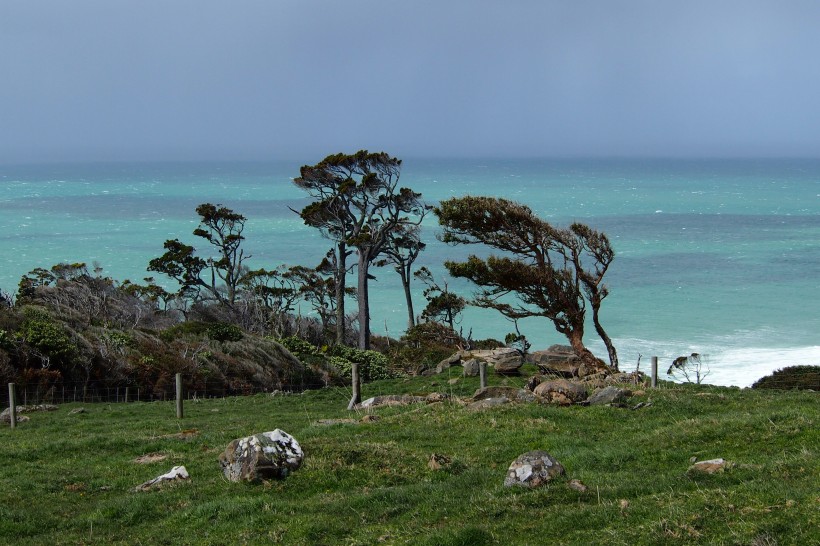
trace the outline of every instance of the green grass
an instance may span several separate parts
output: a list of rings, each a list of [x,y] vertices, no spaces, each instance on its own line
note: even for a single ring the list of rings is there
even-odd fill
[[[605,407],[553,407],[522,403],[474,413],[456,402],[379,409],[376,422],[317,426],[317,419],[347,418],[348,390],[331,389],[286,396],[258,396],[185,402],[185,419],[176,420],[173,402],[85,405],[87,413],[68,415],[78,404],[68,404],[53,413],[30,414],[31,421],[0,430],[0,543],[27,544],[420,544],[425,545],[534,544],[820,544],[820,405],[816,393],[763,391],[667,385],[634,398],[632,403],[651,399],[653,406],[636,410]],[[307,453],[303,467],[285,480],[260,484],[228,483],[222,477],[217,459],[231,439],[280,427],[295,437]],[[507,466],[522,452],[545,448],[590,489],[582,494],[557,483],[535,491],[502,487]],[[364,394],[448,392],[457,396],[470,396],[477,386],[477,378],[465,378],[450,386],[446,372],[441,376],[365,384]],[[133,488],[177,465],[185,465],[193,479],[155,491],[137,492]],[[691,459],[727,458],[736,466],[723,474],[695,476],[687,474]],[[434,472],[426,465],[433,451],[451,457],[452,465]],[[168,455],[162,463],[136,464],[133,459],[152,452]],[[191,428],[198,432],[187,440],[173,435]],[[524,379],[505,379],[509,385],[520,385]]]

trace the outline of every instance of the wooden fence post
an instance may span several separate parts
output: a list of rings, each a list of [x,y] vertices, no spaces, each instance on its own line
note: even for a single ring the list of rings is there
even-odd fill
[[[651,388],[657,388],[658,364],[658,357],[654,355],[651,359]]]
[[[15,428],[17,420],[16,409],[15,383],[9,383],[8,386],[9,397],[10,419],[10,424],[11,428]]]
[[[487,363],[483,361],[479,363],[480,387],[483,388],[487,388]]]
[[[183,409],[182,386],[182,380],[181,373],[176,373],[176,414],[177,418],[182,419],[183,417]]]

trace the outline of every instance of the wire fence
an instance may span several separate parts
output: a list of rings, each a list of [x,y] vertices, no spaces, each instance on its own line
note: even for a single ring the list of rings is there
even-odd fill
[[[93,381],[85,382],[73,382],[63,381],[45,384],[41,382],[23,383],[15,383],[14,387],[16,403],[22,405],[79,403],[118,403],[168,401],[177,400],[176,384],[173,378],[169,380],[150,384],[131,383],[124,385],[112,386]],[[263,387],[242,381],[209,380],[198,377],[182,375],[182,397],[186,400],[233,397],[278,392],[294,392],[323,386],[302,384],[294,385],[280,389]],[[757,387],[761,389],[788,390],[798,389],[820,391],[820,366],[818,369],[794,370],[787,376],[775,374],[765,378],[765,382]],[[9,407],[9,390],[3,387],[0,391],[0,409]],[[648,385],[650,377],[642,378]],[[521,387],[526,383],[523,378]]]
[[[107,386],[94,383],[74,382],[64,382],[48,385],[36,384],[14,384],[15,397],[17,405],[61,404],[77,402],[84,403],[117,403],[171,401],[176,399],[176,386],[174,380],[163,384],[146,385],[134,384],[119,386]],[[187,382],[185,377],[182,382],[190,384],[183,389],[183,396],[186,400],[250,395],[274,392],[278,389],[268,389],[246,383],[230,385],[222,381],[207,381],[199,379],[195,382]],[[0,407],[9,407],[9,389],[3,388],[0,392]]]

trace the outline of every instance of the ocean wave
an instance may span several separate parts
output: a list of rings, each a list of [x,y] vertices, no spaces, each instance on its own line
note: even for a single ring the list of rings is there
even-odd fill
[[[720,340],[698,344],[669,341],[662,342],[640,339],[617,339],[613,340],[618,350],[621,370],[630,371],[635,369],[639,355],[641,355],[640,369],[648,374],[652,355],[659,358],[659,379],[672,379],[665,374],[675,357],[699,353],[710,372],[702,382],[714,385],[748,387],[757,380],[781,368],[798,365],[820,365],[820,345],[777,347],[753,345],[749,343],[755,334],[749,332],[733,337],[721,336]],[[605,354],[602,343],[599,348],[597,343],[590,343],[590,348],[597,354]],[[757,337],[758,344],[761,337]]]

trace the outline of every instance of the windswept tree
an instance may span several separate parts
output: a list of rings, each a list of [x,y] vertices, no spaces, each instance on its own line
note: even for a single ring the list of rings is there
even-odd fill
[[[389,244],[391,235],[401,229],[420,223],[424,208],[420,193],[398,186],[402,161],[383,152],[375,153],[362,150],[352,155],[338,154],[329,156],[315,166],[303,166],[294,183],[309,194],[315,200],[299,213],[305,224],[319,229],[323,236],[335,242],[337,342],[343,343],[345,279],[347,268],[346,259],[353,250],[357,253],[357,286],[359,329],[358,347],[365,350],[370,348],[369,269]],[[360,388],[358,364],[354,364],[351,371],[353,390],[350,408],[360,401]]]
[[[200,217],[200,223],[193,233],[209,242],[216,255],[207,259],[197,256],[195,248],[176,239],[164,242],[165,254],[149,262],[148,270],[165,274],[180,283],[180,294],[191,295],[195,300],[201,298],[201,290],[205,290],[208,295],[220,303],[231,307],[236,303],[237,291],[247,272],[244,263],[250,256],[244,254],[241,244],[244,239],[243,233],[246,217],[220,204],[205,203],[198,206],[196,210]]]
[[[411,289],[412,267],[421,252],[427,247],[420,239],[421,225],[416,225],[399,226],[390,236],[388,243],[383,252],[385,258],[376,263],[380,266],[391,265],[399,275],[403,286],[408,314],[408,330],[416,325]],[[427,210],[423,208],[421,216],[426,214]]]
[[[371,278],[369,268],[390,244],[391,236],[420,223],[424,209],[420,194],[398,186],[402,161],[383,152],[373,153],[363,150],[351,155],[339,154],[329,156],[315,166],[302,166],[299,177],[293,182],[315,199],[299,213],[306,225],[318,228],[323,236],[335,242],[336,300],[337,326],[344,323],[345,278],[347,269],[346,259],[354,249],[357,254],[359,337],[359,349],[370,349],[369,298],[368,283]],[[337,342],[343,340],[343,332],[338,331]]]
[[[452,275],[469,279],[479,286],[474,303],[482,307],[495,309],[511,320],[540,316],[550,319],[558,332],[566,336],[575,353],[590,370],[606,369],[606,365],[592,354],[583,343],[587,303],[592,308],[595,327],[607,347],[611,366],[617,370],[617,351],[598,320],[600,305],[609,292],[602,280],[615,255],[606,235],[577,222],[566,229],[560,229],[537,217],[527,206],[504,199],[470,196],[443,201],[434,211],[444,229],[440,239],[447,244],[483,244],[511,255],[480,258],[471,254],[465,262],[448,261],[444,264]]]

